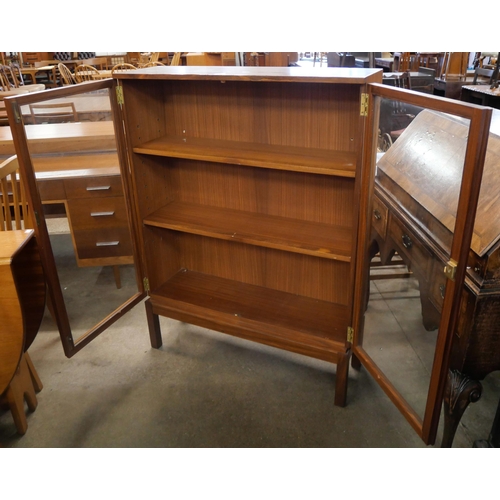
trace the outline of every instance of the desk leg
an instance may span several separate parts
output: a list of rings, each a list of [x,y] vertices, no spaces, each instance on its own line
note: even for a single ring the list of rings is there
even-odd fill
[[[449,370],[444,399],[445,420],[443,437],[441,447],[451,447],[459,423],[466,409],[471,402],[476,402],[480,399],[482,392],[482,386],[480,382],[472,379],[456,370]]]
[[[151,345],[152,347],[157,349],[162,346],[162,339],[160,327],[159,316],[153,312],[153,311],[150,299],[148,298],[145,303],[146,314],[149,332]]]

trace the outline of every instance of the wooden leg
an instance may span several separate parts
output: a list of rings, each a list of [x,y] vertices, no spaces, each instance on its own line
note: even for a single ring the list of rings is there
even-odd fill
[[[18,434],[25,435],[28,426],[25,412],[24,403],[26,401],[29,411],[34,411],[37,406],[37,400],[28,364],[27,364],[25,355],[23,354],[20,361],[19,366],[9,386],[1,398],[2,402],[7,404],[11,412]]]
[[[351,350],[349,349],[345,354],[340,355],[337,363],[336,376],[336,380],[335,397],[334,404],[337,406],[344,407],[346,403],[347,389],[348,378],[349,364],[349,360],[351,356]]]
[[[39,392],[43,389],[43,385],[34,366],[28,353],[29,352],[25,352],[24,354],[31,378],[35,392]]]
[[[159,316],[153,312],[151,303],[149,298],[145,301],[146,315],[147,319],[150,338],[151,346],[154,348],[160,348],[162,345],[161,328],[160,330]]]
[[[479,381],[473,380],[456,370],[449,370],[444,399],[444,412],[445,416],[443,437],[441,447],[451,447],[458,425],[463,414],[470,403],[478,401],[482,393],[482,386]]]
[[[114,276],[115,280],[117,289],[120,289],[121,287],[121,283],[120,270],[118,265],[116,265],[114,266],[113,267]]]

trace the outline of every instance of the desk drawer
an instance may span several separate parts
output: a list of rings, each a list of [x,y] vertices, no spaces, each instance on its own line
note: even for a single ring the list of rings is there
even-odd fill
[[[373,227],[381,237],[385,239],[386,235],[387,228],[388,214],[388,209],[383,202],[376,197],[374,197],[373,202],[372,219],[372,223]]]
[[[128,256],[132,255],[132,246],[128,227],[111,227],[104,228],[81,230],[74,230],[73,235],[75,242],[79,259],[94,259],[114,257]]]
[[[40,197],[42,202],[55,201],[62,201],[66,199],[66,195],[64,183],[62,180],[38,180],[37,183],[40,195]]]
[[[413,231],[395,217],[391,216],[388,226],[388,235],[395,243],[397,251],[402,255],[406,256],[410,261],[412,270],[422,272],[426,278],[429,273],[432,260],[432,256],[430,252],[426,250],[421,241],[416,236]]]
[[[71,200],[81,198],[96,198],[116,196],[123,196],[121,177],[118,175],[114,176],[99,176],[86,178],[68,179],[64,181],[67,199]]]
[[[74,199],[67,202],[69,215],[73,231],[80,230],[115,227],[128,227],[127,215],[124,198],[119,195],[114,197],[107,197],[91,199]]]

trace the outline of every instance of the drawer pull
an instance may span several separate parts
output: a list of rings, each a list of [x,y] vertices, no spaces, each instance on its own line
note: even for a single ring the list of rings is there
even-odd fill
[[[112,186],[108,185],[106,186],[90,186],[86,187],[86,190],[89,191],[99,191],[110,190]]]
[[[382,217],[380,212],[376,209],[374,211],[374,217],[376,220],[380,220]]]
[[[119,241],[112,241],[108,242],[96,242],[96,246],[98,247],[109,246],[115,246],[119,245]]]
[[[93,217],[111,216],[115,214],[115,212],[113,211],[110,211],[106,212],[92,212],[89,214]]]
[[[408,249],[410,249],[411,248],[413,243],[412,242],[411,238],[406,234],[403,234],[402,237],[403,246]]]

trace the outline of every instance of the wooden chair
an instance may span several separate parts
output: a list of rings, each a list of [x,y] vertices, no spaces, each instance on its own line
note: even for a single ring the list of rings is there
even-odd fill
[[[137,69],[134,65],[127,63],[119,63],[114,66],[113,67],[111,71],[112,75],[114,74],[112,73],[126,71]]]
[[[28,210],[28,206],[24,188],[20,180],[19,165],[17,155],[13,155],[0,164],[0,231],[22,229],[33,228],[33,224]]]
[[[64,86],[72,85],[77,83],[75,78],[73,74],[70,70],[65,64],[59,62],[58,67],[58,68],[63,85]]]
[[[76,67],[74,71],[74,74],[76,82],[79,83],[86,81],[94,81],[101,78],[99,71],[95,67],[88,65],[83,64]]]
[[[170,63],[171,66],[176,66],[180,65],[181,61],[181,52],[175,52]]]
[[[495,69],[488,69],[479,67],[475,69],[472,85],[482,84],[480,83],[491,85]],[[487,81],[479,81],[478,83],[478,77],[482,77]]]
[[[5,66],[5,72],[9,77],[15,88],[23,88],[31,92],[40,91],[45,89],[45,85],[40,83],[25,84],[23,76],[19,64],[12,64],[9,66]]]
[[[83,65],[92,66],[99,70],[102,70],[107,69],[107,58],[105,57],[94,57],[96,58],[91,58],[82,60],[81,63]]]
[[[52,103],[30,104],[29,107],[31,115],[31,124],[48,123],[58,123],[75,122],[79,121],[79,118],[73,102],[64,102],[62,103]]]
[[[151,62],[147,63],[142,66],[143,68],[159,66],[164,66],[166,65],[160,62],[156,61],[155,62]]]

